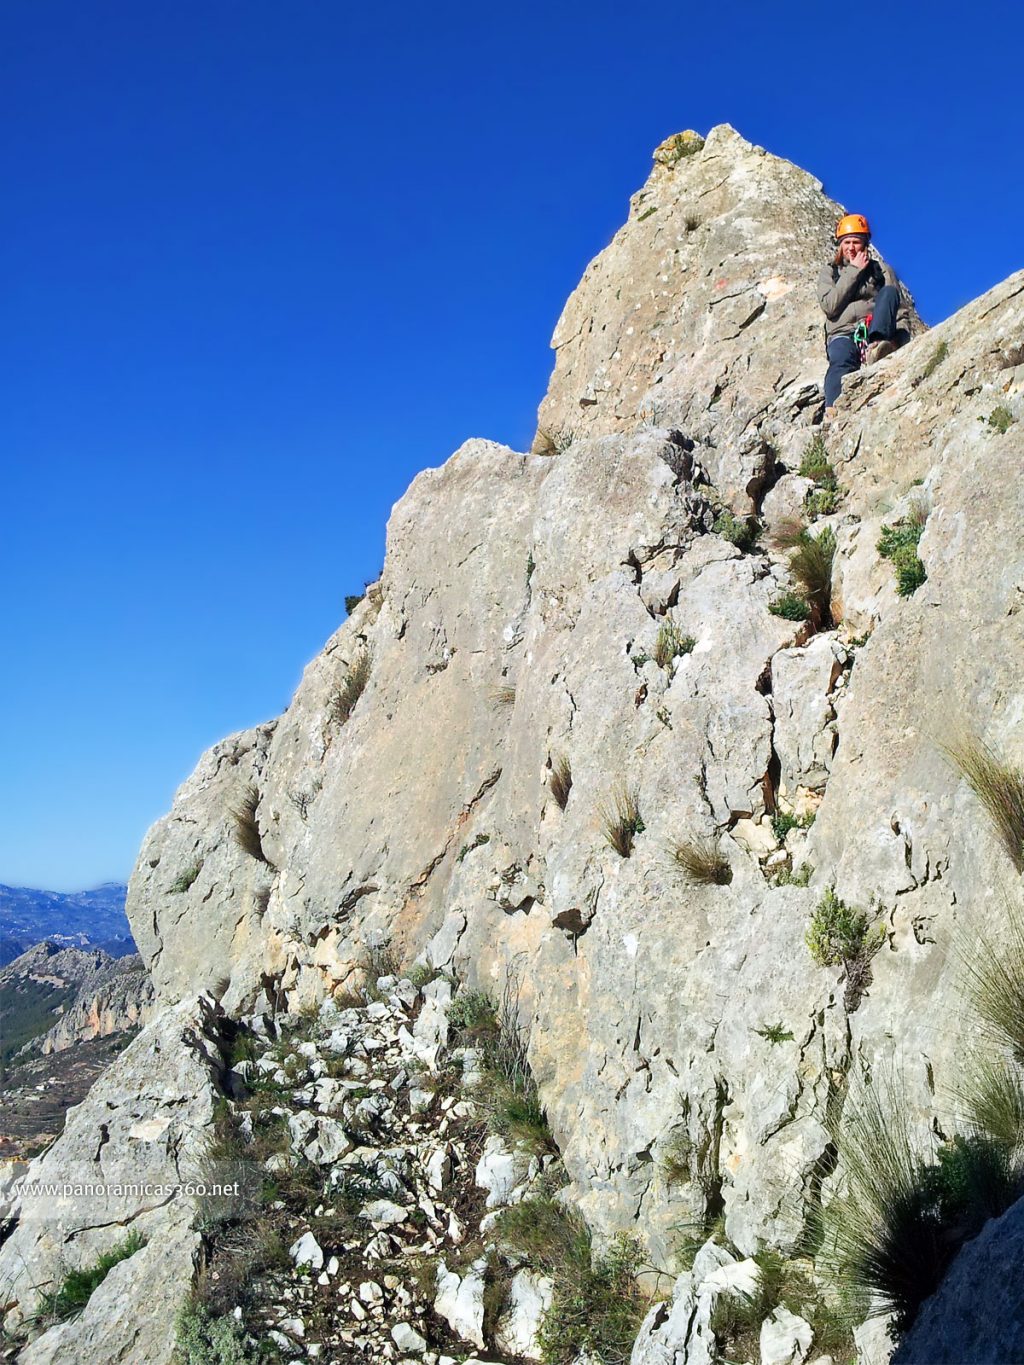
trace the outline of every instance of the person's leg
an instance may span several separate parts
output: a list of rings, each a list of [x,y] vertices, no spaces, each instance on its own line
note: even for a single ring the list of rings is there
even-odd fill
[[[873,313],[868,337],[868,341],[881,340],[896,340],[897,316],[900,300],[900,292],[896,287],[887,285],[880,289],[873,305]]]
[[[856,371],[860,366],[860,354],[857,346],[849,336],[834,337],[828,344],[827,351],[829,366],[825,377],[824,388],[826,408],[834,405],[841,391],[842,382],[845,376]]]

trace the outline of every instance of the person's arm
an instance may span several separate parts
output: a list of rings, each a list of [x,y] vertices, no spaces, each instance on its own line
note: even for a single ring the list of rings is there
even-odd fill
[[[900,298],[897,313],[897,330],[904,331],[909,335],[911,334],[911,321],[909,305],[906,291],[895,272],[886,263],[882,268],[886,283],[898,289]]]
[[[837,279],[833,280],[831,267],[825,266],[819,275],[818,288],[819,303],[829,320],[836,319],[855,295],[861,283],[864,271],[851,265],[845,265],[839,270]]]

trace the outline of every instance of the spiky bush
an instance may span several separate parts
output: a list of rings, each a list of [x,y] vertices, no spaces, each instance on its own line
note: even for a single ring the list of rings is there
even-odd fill
[[[549,788],[554,799],[559,808],[564,810],[567,804],[572,785],[572,773],[570,759],[566,755],[562,755],[552,761],[549,783]]]
[[[328,700],[328,713],[331,720],[338,725],[345,724],[366,687],[369,680],[371,669],[371,660],[369,651],[363,650],[348,668],[342,679],[333,687]]]
[[[1006,1049],[1018,1064],[1024,1066],[1024,914],[1015,902],[1005,906],[1006,931],[997,940],[986,927],[972,925],[955,943],[968,1000],[981,1026],[981,1031],[998,1049]]]
[[[1024,773],[1018,767],[1003,760],[975,734],[964,733],[943,745],[943,751],[979,799],[999,839],[1018,873],[1024,870]]]
[[[891,1081],[866,1087],[846,1103],[839,1143],[847,1190],[827,1211],[822,1256],[870,1315],[893,1314],[897,1333],[908,1330],[921,1304],[935,1292],[960,1245],[979,1231],[987,1219],[1001,1214],[1018,1196],[1021,1183],[1020,1165],[1004,1146],[989,1135],[958,1136],[940,1148],[932,1160],[921,1159],[910,1142],[905,1100],[897,1085]]]
[[[270,865],[263,849],[259,827],[256,815],[260,799],[259,788],[253,783],[248,783],[237,805],[228,809],[233,825],[233,836],[236,843],[250,856],[257,860]]]
[[[815,537],[805,529],[795,538],[789,560],[789,570],[809,610],[809,618],[818,630],[832,626],[831,608],[833,563],[836,549],[836,537],[831,528],[827,527]]]
[[[718,838],[698,837],[673,845],[672,852],[674,862],[687,881],[695,885],[726,885],[732,881],[731,866],[722,851]]]
[[[638,795],[635,789],[621,784],[612,793],[609,801],[600,808],[599,815],[606,842],[624,859],[631,855],[635,836],[645,828],[640,812]]]

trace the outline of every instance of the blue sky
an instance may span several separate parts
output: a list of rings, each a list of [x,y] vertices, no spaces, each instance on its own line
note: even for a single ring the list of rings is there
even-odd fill
[[[378,3],[6,0],[0,15],[0,111],[7,323],[0,331],[5,530],[0,548],[5,646],[0,705],[6,724],[0,792],[0,882],[70,889],[127,876],[143,834],[210,742],[281,711],[307,662],[344,616],[343,599],[381,568],[387,513],[418,469],[440,463],[469,435],[526,448],[551,366],[550,333],[569,291],[624,218],[629,194],[645,181],[653,147],[671,132],[729,121],[747,138],[812,170],[834,197],[872,217],[879,246],[910,284],[925,320],[936,322],[1022,265],[1016,57],[1024,32],[1020,9],[1001,3],[902,5],[860,13],[813,4],[704,6],[572,0],[559,6]]]

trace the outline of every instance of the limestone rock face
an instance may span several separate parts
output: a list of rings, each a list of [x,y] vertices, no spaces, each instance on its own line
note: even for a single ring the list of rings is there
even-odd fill
[[[161,1011],[96,1082],[85,1101],[69,1111],[64,1132],[44,1154],[32,1162],[15,1191],[11,1216],[18,1221],[0,1247],[0,1285],[4,1302],[19,1305],[8,1327],[30,1314],[43,1293],[57,1289],[68,1270],[89,1267],[135,1232],[144,1240],[139,1250],[113,1267],[79,1317],[50,1328],[27,1345],[18,1358],[30,1365],[61,1363],[170,1361],[173,1342],[173,1320],[188,1291],[201,1238],[191,1225],[197,1210],[196,1200],[173,1187],[196,1177],[200,1141],[210,1125],[222,1062],[217,1043],[217,1006],[209,996],[197,996]]]
[[[171,1006],[209,987],[229,1014],[297,1009],[359,982],[383,944],[407,963],[418,957],[497,997],[514,980],[534,1074],[573,1185],[572,1198],[600,1239],[623,1229],[642,1236],[656,1265],[671,1265],[677,1225],[724,1211],[726,1232],[743,1258],[767,1244],[791,1252],[828,1188],[834,1125],[852,1072],[877,1068],[900,1044],[915,1127],[927,1133],[957,1068],[968,1023],[960,1006],[949,942],[975,916],[999,924],[998,883],[1013,869],[939,745],[950,716],[968,715],[1008,758],[1020,762],[1024,369],[1006,362],[1024,329],[1024,273],[1015,276],[848,385],[824,440],[843,493],[827,522],[837,534],[833,628],[817,632],[768,610],[789,582],[785,553],[733,544],[720,510],[755,511],[817,431],[823,356],[813,283],[838,211],[812,178],[720,127],[694,153],[658,163],[624,230],[589,269],[556,331],[557,365],[540,423],[562,448],[552,457],[472,439],[439,468],[421,472],[391,514],[384,574],[308,668],[285,715],[211,749],[146,840],[131,882],[127,912],[161,1004]],[[840,968],[815,966],[805,940],[809,918],[828,887],[874,916],[881,949],[855,990]],[[928,582],[903,599],[875,543],[915,495],[929,501],[920,550]],[[695,885],[681,874],[676,848],[716,838],[732,880]],[[430,1072],[446,1028],[440,996],[402,1044]],[[781,835],[771,818],[789,807],[816,816],[812,828]],[[554,771],[572,774],[566,801],[551,789]],[[622,840],[622,812],[633,808],[632,837]],[[124,1058],[110,1077],[128,1095]]]
[[[818,386],[824,358],[823,318],[813,289],[820,267],[831,259],[840,206],[823,194],[821,183],[795,165],[750,144],[728,125],[719,125],[703,140],[684,134],[657,149],[650,179],[630,200],[628,221],[590,265],[567,303],[554,332],[555,369],[540,411],[535,450],[544,451],[569,439],[632,430],[641,422],[680,428],[709,448],[702,457],[736,512],[748,512],[770,478],[767,448],[786,448],[795,416],[821,401]]]

